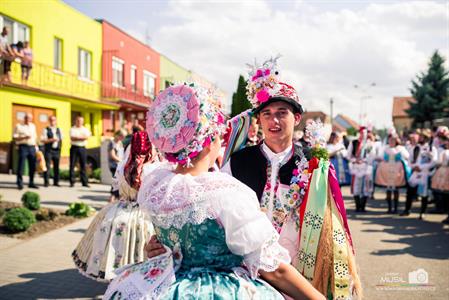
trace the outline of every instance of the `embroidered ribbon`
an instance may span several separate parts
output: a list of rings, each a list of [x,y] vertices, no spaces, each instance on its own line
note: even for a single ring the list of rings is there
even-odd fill
[[[247,110],[234,117],[228,121],[228,127],[225,135],[223,139],[226,146],[225,149],[222,162],[222,165],[225,165],[228,160],[229,160],[231,155],[244,147],[247,139],[252,115],[251,110]]]
[[[318,168],[313,171],[308,193],[308,198],[313,201],[307,201],[304,217],[302,225],[300,241],[299,258],[297,269],[310,281],[312,281],[314,273],[316,260],[316,255],[324,218],[324,214],[327,206],[328,181],[327,179],[329,167],[329,162],[327,161],[319,160]]]
[[[350,296],[350,279],[348,257],[348,251],[347,236],[342,225],[339,212],[338,212],[335,201],[330,201],[332,209],[333,247],[333,259],[334,281],[333,293],[334,299],[350,299],[349,294]]]

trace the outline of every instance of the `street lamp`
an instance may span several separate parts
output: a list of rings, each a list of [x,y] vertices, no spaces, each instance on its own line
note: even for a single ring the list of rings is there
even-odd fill
[[[369,95],[367,95],[369,89],[376,86],[376,84],[377,83],[373,82],[371,84],[364,86],[359,85],[355,84],[354,87],[354,88],[359,90],[361,95],[360,100],[360,106],[359,121],[359,125],[361,125],[364,118],[363,115],[363,100],[366,99],[373,98]]]

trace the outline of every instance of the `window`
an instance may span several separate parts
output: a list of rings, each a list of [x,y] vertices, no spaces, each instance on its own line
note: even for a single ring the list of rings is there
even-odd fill
[[[9,33],[7,37],[8,43],[9,44],[18,43],[16,42],[22,41],[22,42],[31,40],[30,39],[30,27],[24,24],[9,18],[0,14],[0,31],[3,27],[7,27],[9,31]]]
[[[153,98],[154,96],[155,84],[155,80],[156,76],[150,72],[144,70],[144,74],[143,72],[144,77],[143,88],[144,96],[151,97]]]
[[[130,81],[131,87],[133,92],[136,92],[137,88],[137,67],[135,65],[131,65],[130,76]]]
[[[91,53],[85,49],[79,48],[78,55],[78,73],[79,77],[87,79],[91,79]]]
[[[62,70],[62,40],[58,38],[54,38],[54,69],[57,70]]]
[[[112,85],[115,87],[123,87],[124,85],[124,61],[116,57],[112,57],[112,68],[113,72]]]

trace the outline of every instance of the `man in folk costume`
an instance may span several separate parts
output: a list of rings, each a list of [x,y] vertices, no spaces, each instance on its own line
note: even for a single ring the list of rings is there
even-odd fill
[[[306,149],[293,143],[294,127],[300,123],[303,110],[295,89],[291,86],[279,80],[279,72],[276,58],[267,61],[260,66],[253,66],[248,82],[247,91],[248,98],[253,107],[253,111],[247,111],[235,117],[228,122],[228,131],[224,139],[227,146],[224,153],[222,171],[229,173],[255,191],[261,206],[280,235],[279,243],[288,250],[292,260],[292,265],[299,271],[322,293],[330,299],[351,299],[353,293],[357,293],[361,298],[361,287],[356,268],[353,248],[342,197],[335,171],[328,160],[317,158],[316,153],[323,152],[318,148]],[[264,140],[257,145],[244,148],[252,115],[256,116],[264,134]],[[163,245],[153,240],[148,243],[147,248],[148,257],[152,257],[164,252]]]
[[[350,171],[352,176],[351,189],[354,199],[356,207],[356,212],[365,212],[366,203],[373,191],[373,166],[375,158],[374,143],[375,142],[373,137],[366,127],[360,127],[359,132],[359,138],[350,142],[348,149],[348,158],[350,162]]]
[[[319,134],[320,129],[315,122],[308,126],[308,140],[312,142],[312,148],[306,148],[293,143],[294,127],[300,123],[303,109],[296,91],[293,87],[279,80],[279,72],[276,58],[267,61],[261,65],[252,66],[247,87],[248,98],[254,108],[250,114],[256,116],[264,134],[264,140],[257,145],[236,151],[239,137],[243,135],[242,130],[248,122],[248,113],[244,113],[231,120],[229,124],[227,147],[223,161],[229,160],[221,171],[228,172],[254,190],[259,198],[261,209],[265,212],[280,235],[280,244],[289,250],[293,264],[318,290],[331,299],[350,299],[353,292],[361,294],[361,288],[355,264],[352,242],[340,189],[334,167],[330,164],[324,147],[326,141],[323,134]],[[320,153],[325,153],[325,159],[320,159]]]

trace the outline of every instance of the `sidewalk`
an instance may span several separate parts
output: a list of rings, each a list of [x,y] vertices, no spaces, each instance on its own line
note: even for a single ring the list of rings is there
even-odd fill
[[[37,238],[12,244],[8,247],[0,249],[0,263],[2,271],[0,273],[0,299],[90,299],[100,297],[108,285],[82,277],[74,267],[71,256],[71,252],[76,246],[93,218],[91,217],[45,234]],[[0,243],[4,244],[2,239]]]
[[[79,274],[72,261],[71,253],[94,217],[90,217],[29,240],[22,240],[0,237],[0,299],[89,299],[100,297],[104,292],[107,285],[86,278]],[[71,202],[81,201],[86,203],[98,210],[106,204],[109,196],[110,185],[92,184],[90,188],[81,187],[81,184],[77,183],[74,188],[70,188],[68,182],[61,181],[62,187],[43,187],[43,181],[41,177],[36,177],[36,184],[41,187],[37,190],[25,187],[22,191],[17,189],[14,175],[0,174],[0,192],[4,201],[19,202],[23,193],[29,190],[38,192],[41,198],[41,206],[62,210],[66,209]],[[28,178],[23,178],[26,183]]]
[[[90,184],[90,188],[82,187],[80,183],[76,183],[75,187],[71,188],[68,181],[61,181],[60,183],[61,187],[55,187],[51,185],[48,187],[43,187],[43,178],[38,176],[34,179],[39,188],[40,189],[29,189],[27,186],[28,180],[28,176],[24,176],[24,182],[26,183],[23,190],[18,190],[16,184],[16,175],[0,174],[0,193],[3,197],[4,201],[16,202],[20,203],[22,195],[27,191],[33,191],[39,193],[41,200],[41,205],[50,208],[66,210],[68,205],[73,202],[84,202],[89,205],[98,210],[105,205],[109,197],[110,186],[101,184]]]

